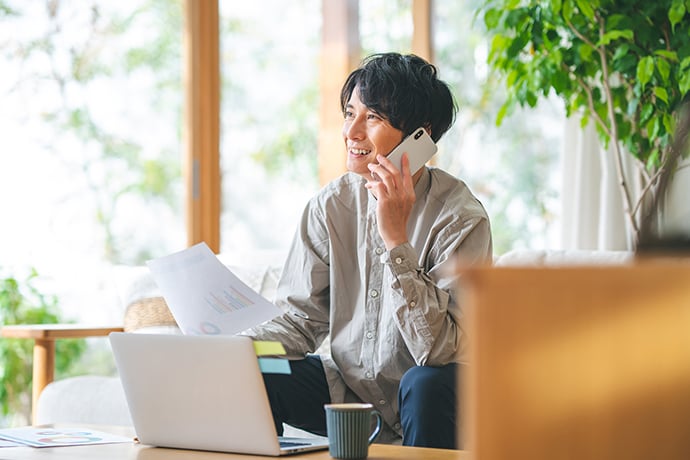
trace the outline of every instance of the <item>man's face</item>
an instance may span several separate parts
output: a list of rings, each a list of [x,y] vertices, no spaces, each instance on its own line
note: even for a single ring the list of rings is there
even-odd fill
[[[355,88],[345,108],[343,128],[342,132],[347,152],[347,169],[371,181],[371,175],[367,165],[371,163],[377,164],[376,156],[380,154],[385,156],[398,144],[402,141],[403,132],[391,126],[389,122],[380,115],[370,109],[360,101],[358,88]]]

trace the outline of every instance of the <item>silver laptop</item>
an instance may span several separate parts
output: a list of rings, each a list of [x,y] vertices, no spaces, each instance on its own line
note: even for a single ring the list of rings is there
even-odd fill
[[[278,438],[256,354],[250,338],[238,336],[200,336],[132,333],[111,333],[110,340],[138,440],[144,444],[165,447],[276,456],[328,448],[327,438]]]

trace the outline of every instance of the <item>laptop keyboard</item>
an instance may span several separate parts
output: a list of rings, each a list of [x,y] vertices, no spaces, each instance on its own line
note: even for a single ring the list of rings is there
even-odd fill
[[[304,442],[284,441],[280,440],[280,447],[294,447],[310,445],[308,443]]]

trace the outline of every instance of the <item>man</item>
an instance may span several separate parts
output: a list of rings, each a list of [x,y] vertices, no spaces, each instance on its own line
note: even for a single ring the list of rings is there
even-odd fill
[[[411,176],[407,155],[403,156],[401,172],[385,156],[408,135],[421,125],[437,142],[454,122],[456,107],[447,85],[437,78],[436,68],[417,56],[389,53],[370,56],[349,76],[342,89],[341,104],[344,116],[343,133],[349,172],[324,187],[306,206],[277,288],[276,301],[287,313],[246,332],[256,339],[281,341],[292,359],[290,375],[269,374],[263,375],[278,431],[282,434],[282,422],[325,436],[324,404],[332,402],[371,402],[382,414],[385,422],[379,442],[402,442],[407,445],[456,448],[456,389],[458,356],[465,344],[461,312],[452,291],[454,279],[448,269],[457,255],[466,262],[479,263],[491,260],[492,250],[489,220],[485,211],[463,182],[438,169],[424,167]],[[326,339],[330,339],[330,353],[319,356],[310,354]]]

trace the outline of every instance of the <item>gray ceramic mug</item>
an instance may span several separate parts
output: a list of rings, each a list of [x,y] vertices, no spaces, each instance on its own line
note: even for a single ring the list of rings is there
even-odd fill
[[[341,403],[339,404],[328,404],[324,406],[326,412],[327,434],[329,442],[329,452],[332,457],[338,459],[365,459],[368,455],[368,447],[379,435],[382,425],[382,415],[368,403]],[[375,428],[371,431],[372,417],[376,419]]]

